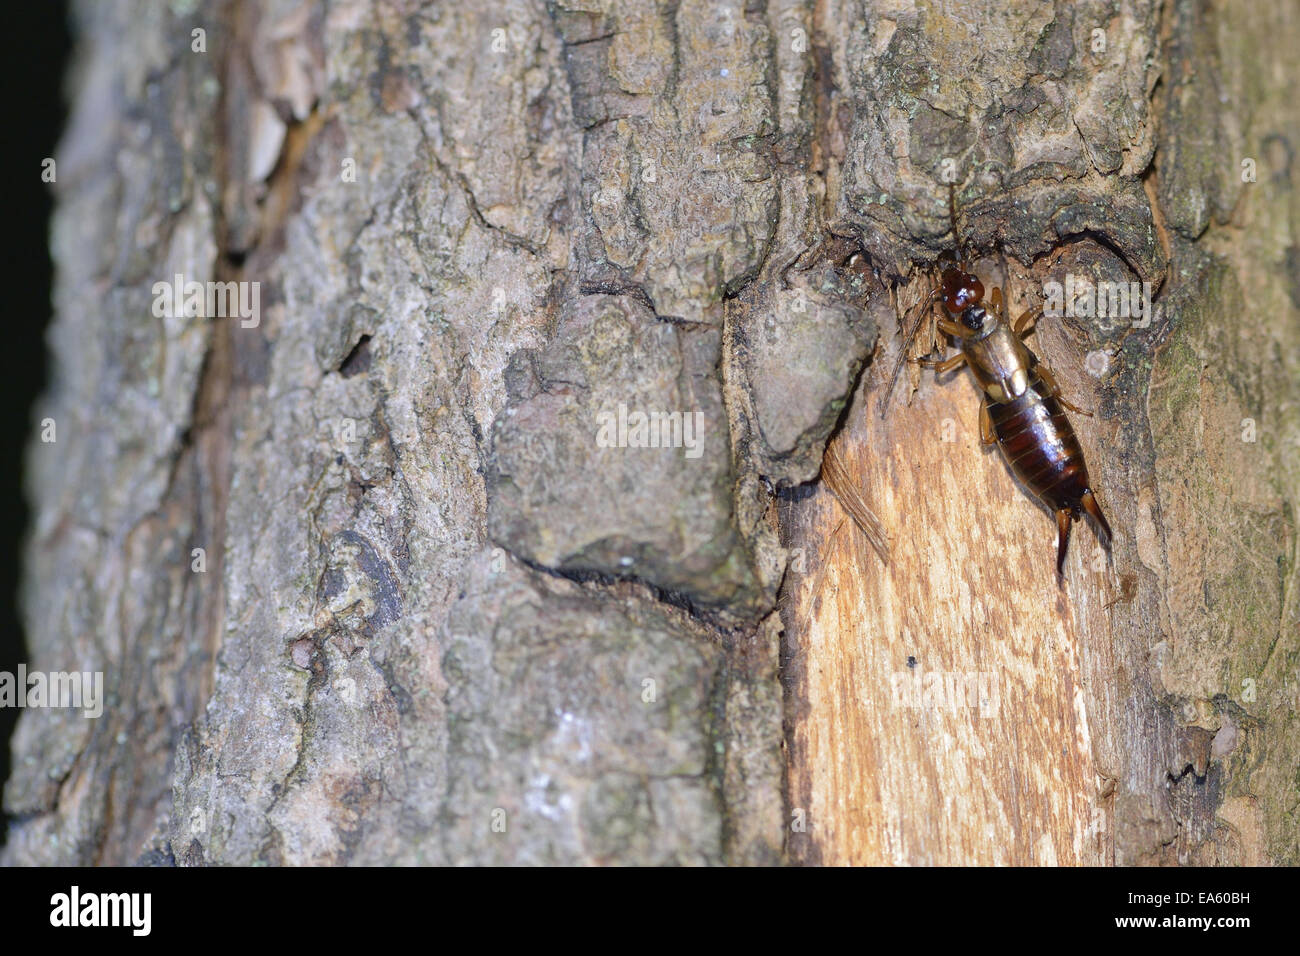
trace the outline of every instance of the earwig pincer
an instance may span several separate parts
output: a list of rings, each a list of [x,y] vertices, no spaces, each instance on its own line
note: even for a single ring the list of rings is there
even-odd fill
[[[899,372],[926,312],[938,301],[946,314],[938,320],[938,330],[955,339],[961,353],[944,360],[921,359],[921,364],[943,373],[968,365],[982,394],[980,417],[981,442],[985,445],[996,443],[1014,475],[1035,496],[1054,510],[1058,527],[1057,574],[1061,582],[1072,524],[1085,512],[1094,519],[1107,542],[1112,533],[1095,498],[1083,453],[1063,407],[1088,415],[1064,399],[1052,373],[1023,342],[1042,311],[1028,310],[1011,325],[1004,319],[1001,289],[992,288],[985,309],[983,283],[959,261],[943,270],[940,283],[922,302],[923,308],[906,339],[881,404],[882,416]],[[949,202],[955,243],[958,237],[955,211]]]

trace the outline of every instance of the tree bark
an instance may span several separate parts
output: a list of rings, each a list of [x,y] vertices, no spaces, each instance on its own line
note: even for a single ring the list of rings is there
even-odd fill
[[[1290,132],[1300,118],[1281,78],[1295,73],[1287,49],[1299,26],[1292,11],[1176,2],[1109,6],[970,5],[968,27],[926,12],[900,19],[869,16],[859,51],[848,43],[847,73],[911,106],[858,108],[852,143],[909,144],[898,164],[846,151],[846,185],[840,209],[876,236],[872,259],[888,263],[918,235],[905,195],[937,197],[929,171],[947,155],[959,158],[963,241],[981,274],[1005,288],[1013,316],[1040,302],[1047,281],[1150,281],[1157,292],[1150,327],[1093,316],[1040,320],[1033,347],[1088,416],[1071,415],[1116,539],[1107,555],[1086,524],[1077,524],[1064,587],[1054,583],[1055,529],[992,451],[980,454],[977,395],[964,376],[922,376],[911,406],[897,394],[884,420],[876,413],[899,344],[889,342],[864,378],[835,446],[885,527],[890,562],[881,563],[827,487],[782,509],[787,542],[808,558],[784,590],[790,735],[790,800],[811,822],[789,842],[790,857],[807,863],[1295,863],[1296,675],[1295,396],[1299,361]],[[974,50],[989,54],[965,81],[950,66]],[[901,305],[917,301],[935,280],[927,276],[898,295]]]
[[[57,442],[33,442],[27,465],[36,518],[23,597],[33,669],[103,671],[109,695],[99,720],[57,707],[25,711],[15,737],[5,863],[1296,863],[1296,533],[1300,273],[1291,172],[1293,11],[1196,2],[892,4],[847,0],[736,5],[571,0],[460,5],[268,3],[81,4],[73,115],[59,155],[53,384],[36,415],[58,422]],[[1109,554],[1078,524],[1064,588],[1056,587],[1051,523],[977,440],[975,391],[914,372],[880,418],[883,382],[899,351],[898,316],[930,288],[932,263],[949,247],[947,174],[956,175],[962,248],[1020,312],[1056,277],[1150,281],[1159,311],[1145,329],[1091,317],[1041,320],[1034,348],[1090,417],[1072,416],[1116,538]],[[259,284],[260,319],[154,314],[154,286],[184,279]],[[818,473],[831,436],[842,471],[885,529],[888,559],[870,547]],[[668,429],[647,445],[638,414]]]

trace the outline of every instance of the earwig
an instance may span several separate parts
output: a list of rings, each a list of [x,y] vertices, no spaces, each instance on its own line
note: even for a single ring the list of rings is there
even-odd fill
[[[1112,532],[1095,498],[1082,450],[1062,407],[1088,414],[1065,400],[1052,373],[1023,342],[1042,311],[1028,310],[1010,325],[1004,319],[1001,289],[991,289],[988,310],[984,306],[984,285],[966,269],[960,254],[955,208],[950,191],[950,217],[959,261],[943,271],[940,284],[923,299],[921,314],[912,325],[882,401],[882,417],[903,363],[927,311],[938,301],[946,314],[936,323],[940,331],[956,340],[961,354],[939,361],[921,359],[921,364],[943,373],[968,365],[981,392],[980,433],[983,446],[996,443],[1014,475],[1037,498],[1054,510],[1058,529],[1057,560],[1058,581],[1063,581],[1063,569],[1073,522],[1085,512],[1096,521],[1107,542]]]

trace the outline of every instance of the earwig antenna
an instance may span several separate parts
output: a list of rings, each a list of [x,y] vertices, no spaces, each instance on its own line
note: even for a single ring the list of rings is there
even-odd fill
[[[935,288],[923,300],[914,307],[917,316],[904,340],[901,352],[890,377],[888,386],[880,404],[880,416],[884,418],[898,377],[913,342],[926,315],[940,294],[941,289]]]
[[[890,376],[888,384],[880,405],[880,416],[884,418],[901,369],[906,362],[908,353],[928,312],[942,293],[941,288],[935,288],[920,302],[915,306],[916,318],[905,336],[899,357]],[[961,251],[955,202],[955,182],[949,182],[949,211],[955,251],[958,259],[958,267],[965,273],[966,263]]]

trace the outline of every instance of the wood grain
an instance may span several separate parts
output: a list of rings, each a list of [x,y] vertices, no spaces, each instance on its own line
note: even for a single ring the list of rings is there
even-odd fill
[[[1109,671],[1109,630],[1103,605],[1112,599],[1111,572],[1089,526],[1076,524],[1063,590],[1054,579],[1054,522],[1016,483],[996,452],[979,446],[977,395],[965,371],[936,379],[926,371],[909,407],[905,382],[896,390],[890,414],[882,422],[875,405],[895,355],[885,354],[864,379],[832,451],[858,483],[863,499],[882,520],[892,559],[884,565],[826,486],[788,507],[784,518],[791,546],[804,548],[803,570],[787,589],[788,692],[796,701],[789,733],[792,806],[807,811],[808,831],[791,839],[792,856],[802,861],[835,864],[1100,864],[1111,860],[1106,775],[1095,765],[1088,713],[1111,710],[1095,704],[1089,675]],[[1093,454],[1092,420],[1075,417],[1088,457]]]

